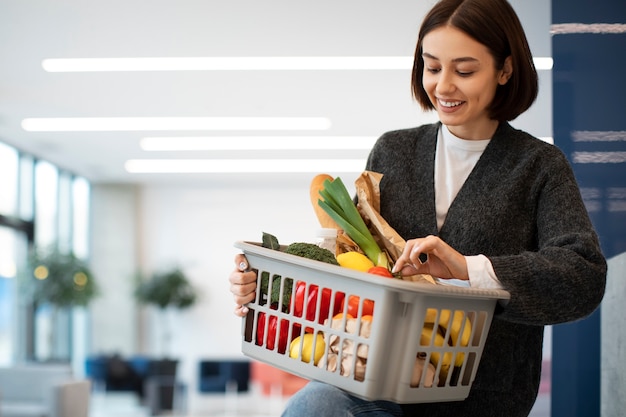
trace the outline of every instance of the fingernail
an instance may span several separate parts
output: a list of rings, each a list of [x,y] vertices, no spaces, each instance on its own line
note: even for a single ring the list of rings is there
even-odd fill
[[[247,314],[249,310],[247,306],[242,306],[241,308],[241,312],[245,314]]]
[[[244,272],[247,271],[248,267],[248,265],[245,261],[241,261],[243,262],[240,262],[239,267],[240,271]]]

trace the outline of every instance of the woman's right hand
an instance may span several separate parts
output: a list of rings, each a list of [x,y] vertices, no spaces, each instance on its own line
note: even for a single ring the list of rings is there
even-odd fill
[[[242,317],[246,315],[249,309],[244,305],[254,300],[256,293],[256,280],[257,282],[256,272],[249,270],[249,264],[243,254],[237,254],[235,257],[235,268],[231,273],[229,277],[230,289],[236,304],[235,315]]]

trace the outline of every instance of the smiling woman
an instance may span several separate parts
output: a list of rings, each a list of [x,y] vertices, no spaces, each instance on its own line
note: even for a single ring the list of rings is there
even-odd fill
[[[383,416],[435,415],[494,416],[528,417],[537,397],[542,365],[544,327],[552,324],[577,321],[593,313],[603,298],[606,280],[606,263],[567,156],[561,150],[508,123],[527,111],[538,95],[538,77],[522,25],[511,5],[505,0],[439,0],[426,15],[419,30],[411,79],[413,95],[424,110],[436,110],[438,122],[389,131],[380,137],[369,154],[365,170],[381,174],[379,215],[407,242],[392,271],[405,276],[429,274],[446,283],[461,279],[472,289],[506,289],[511,299],[498,307],[469,396],[461,401],[400,404],[382,396],[367,401],[347,393],[329,381],[310,383],[291,398],[283,416],[354,415]],[[236,269],[229,276],[235,304],[242,305],[252,300],[256,272]],[[409,343],[402,354],[413,358],[420,353]],[[236,255],[236,266],[244,255]],[[438,381],[445,386],[451,381]]]

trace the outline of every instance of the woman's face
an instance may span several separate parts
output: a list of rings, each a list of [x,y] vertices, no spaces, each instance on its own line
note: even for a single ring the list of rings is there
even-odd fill
[[[463,32],[451,26],[443,26],[428,33],[423,39],[422,45],[424,65],[423,86],[438,113],[440,120],[455,135],[464,139],[490,139],[499,123],[490,118],[487,110],[494,97],[497,86],[507,82],[511,74],[510,56],[506,61],[503,70],[496,70],[494,60],[487,47],[473,39]]]

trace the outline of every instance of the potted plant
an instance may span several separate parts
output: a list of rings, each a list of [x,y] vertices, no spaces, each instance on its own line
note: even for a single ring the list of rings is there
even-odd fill
[[[94,275],[85,260],[79,258],[72,253],[63,253],[55,247],[45,250],[34,250],[29,257],[26,272],[22,274],[22,288],[26,297],[32,304],[33,312],[39,312],[51,325],[47,338],[48,349],[42,350],[44,358],[33,352],[40,359],[67,360],[66,352],[57,350],[56,335],[54,327],[65,316],[59,313],[74,307],[86,307],[92,299],[98,295],[99,291]],[[46,312],[49,307],[49,313]]]
[[[38,305],[48,303],[58,308],[80,306],[85,306],[99,293],[93,274],[85,261],[77,257],[72,253],[61,253],[56,249],[46,252],[34,252],[29,263],[29,273],[26,280],[26,287],[30,294],[32,301]]]
[[[154,273],[149,279],[143,279],[138,276],[135,292],[135,298],[142,304],[151,305],[157,308],[161,316],[159,323],[162,328],[162,347],[164,355],[161,359],[150,360],[146,382],[147,389],[158,389],[162,397],[159,408],[168,410],[173,408],[173,395],[176,378],[177,360],[168,358],[171,335],[170,327],[166,315],[167,310],[172,308],[181,309],[187,309],[194,305],[197,300],[197,291],[180,268],[175,268],[167,271]]]
[[[142,279],[139,276],[135,290],[135,297],[140,303],[153,306],[157,308],[162,316],[161,322],[164,326],[162,336],[163,346],[167,353],[168,350],[171,334],[165,315],[167,309],[171,308],[182,309],[187,309],[194,305],[197,300],[197,291],[180,268],[173,268],[175,269],[155,273],[148,279]]]

